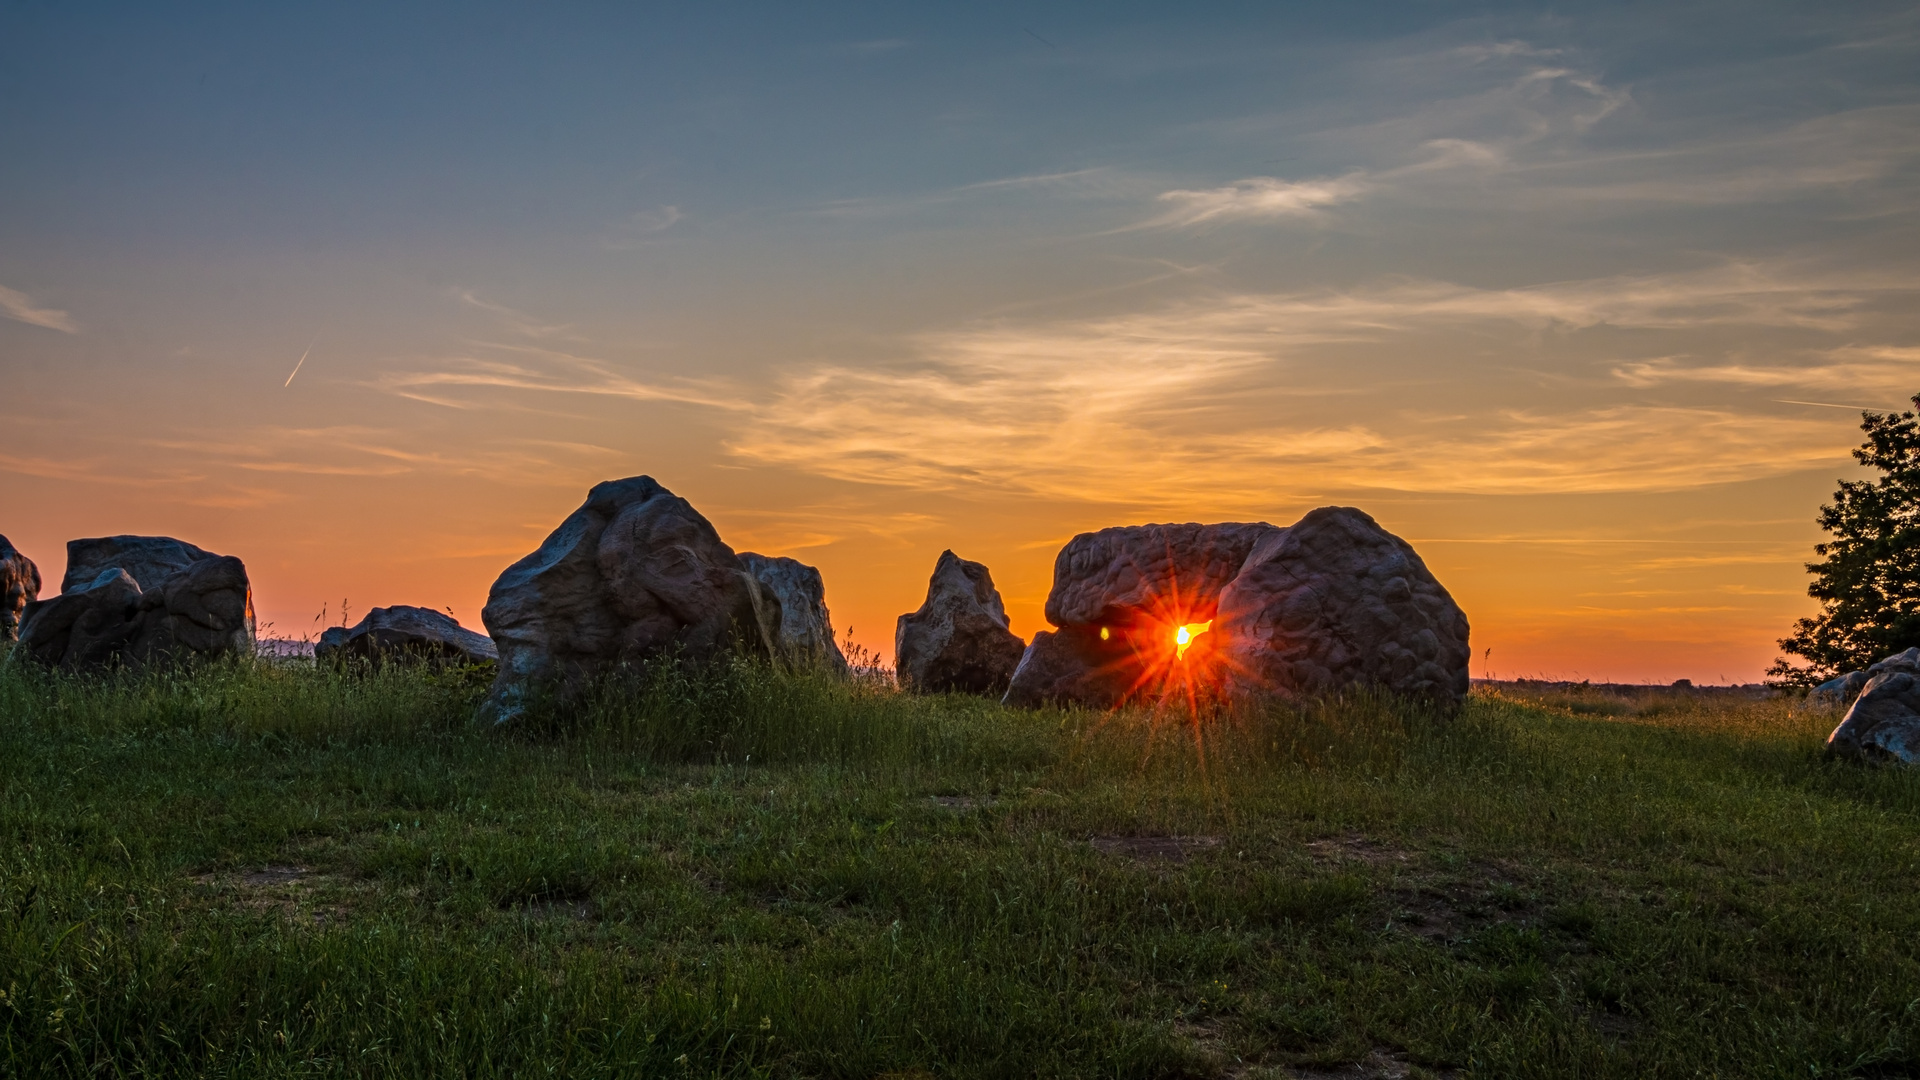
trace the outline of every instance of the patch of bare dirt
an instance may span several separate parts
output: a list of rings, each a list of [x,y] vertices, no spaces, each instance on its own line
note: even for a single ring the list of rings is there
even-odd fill
[[[1421,1067],[1410,1062],[1401,1054],[1376,1048],[1360,1061],[1329,1067],[1295,1067],[1288,1074],[1300,1080],[1425,1080],[1429,1078],[1453,1078],[1456,1074],[1451,1070],[1436,1070]]]
[[[969,811],[991,805],[993,800],[987,797],[971,796],[930,796],[929,801],[940,807],[957,812]]]
[[[1316,858],[1328,861],[1356,861],[1371,866],[1410,866],[1416,859],[1417,853],[1383,844],[1359,834],[1350,834],[1308,842],[1305,846]]]
[[[192,879],[217,897],[248,909],[274,911],[292,920],[322,925],[341,921],[349,914],[350,908],[339,901],[366,889],[336,875],[320,873],[299,865],[271,865],[249,870],[205,873]]]
[[[1182,863],[1194,854],[1218,848],[1223,842],[1221,837],[1209,836],[1096,836],[1088,840],[1092,847],[1104,854],[1119,856],[1142,860],[1162,860]]]

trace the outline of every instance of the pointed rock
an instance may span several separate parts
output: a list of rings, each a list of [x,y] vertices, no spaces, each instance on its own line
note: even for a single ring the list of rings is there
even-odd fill
[[[37,599],[42,583],[39,571],[35,564],[15,548],[5,536],[0,535],[0,642],[17,640],[24,609],[28,603]]]
[[[1000,696],[1005,690],[1026,648],[1023,640],[1009,630],[1003,602],[985,565],[961,559],[950,550],[942,552],[931,577],[926,600],[916,612],[903,615],[898,620],[895,645],[896,672],[903,687],[924,692],[960,692]]]
[[[829,612],[824,601],[824,583],[818,569],[788,557],[771,557],[744,551],[739,556],[740,563],[758,582],[778,600],[781,616],[777,642],[781,656],[788,663],[800,668],[817,668],[841,675],[848,674],[849,665],[836,640]]]

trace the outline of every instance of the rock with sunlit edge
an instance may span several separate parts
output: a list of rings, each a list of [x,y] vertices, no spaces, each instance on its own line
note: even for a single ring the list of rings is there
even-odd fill
[[[489,638],[461,626],[454,618],[438,610],[408,605],[372,608],[355,627],[333,627],[324,632],[313,653],[322,662],[350,657],[373,661],[410,660],[441,664],[491,664],[497,660],[497,649]]]
[[[1281,533],[1268,536],[1251,552],[1237,577],[1222,591],[1213,632],[1219,637],[1220,672],[1230,694],[1312,697],[1358,688],[1374,689],[1452,709],[1464,701],[1469,685],[1469,628],[1466,616],[1408,543],[1379,526],[1368,514],[1350,507],[1321,507]]]
[[[1288,529],[1261,523],[1154,525],[1114,528],[1076,536],[1058,556],[1046,615],[1059,629],[1036,634],[1004,698],[1012,706],[1073,703],[1106,709],[1130,702],[1195,704],[1231,697],[1305,698],[1364,686],[1455,707],[1467,691],[1467,619],[1410,547],[1357,509],[1330,507],[1314,511]]]
[[[1866,670],[1866,684],[1828,740],[1829,751],[1854,760],[1914,764],[1920,761],[1920,648],[1911,648],[1875,663]]]
[[[745,570],[707,518],[647,475],[596,484],[583,505],[567,517],[535,551],[507,568],[493,585],[481,616],[499,652],[499,669],[481,715],[500,723],[522,716],[533,696],[549,693],[563,703],[596,677],[620,665],[671,653],[690,663],[704,663],[736,651],[752,655],[773,656],[781,620],[780,601]]]
[[[961,559],[950,550],[942,552],[931,577],[927,597],[919,610],[899,617],[895,645],[896,671],[903,687],[926,692],[957,692],[1001,696],[1026,650],[1025,642],[1009,630],[1003,603],[986,565]]]
[[[1033,707],[1050,703],[1072,703],[1107,709],[1132,700],[1212,697],[1219,688],[1213,669],[1219,639],[1211,632],[1220,596],[1259,541],[1283,531],[1267,523],[1183,523],[1114,527],[1074,536],[1056,557],[1053,581],[1045,611],[1057,630],[1036,633],[1003,698],[1010,705]]]
[[[15,548],[5,536],[0,535],[0,641],[11,641],[17,639],[22,615],[26,604],[37,599],[42,583],[37,566],[26,556]]]
[[[34,661],[71,670],[114,666],[135,667],[221,657],[253,655],[255,627],[250,585],[243,561],[236,557],[216,555],[172,538],[117,537],[79,541],[69,543],[69,565],[60,595],[28,604],[18,643],[19,651]],[[131,568],[113,562],[116,552]]]
[[[835,674],[848,674],[849,664],[835,639],[835,632],[824,599],[824,582],[818,569],[788,557],[771,557],[743,551],[738,557],[743,568],[778,599],[781,613],[777,643],[783,659],[793,666],[805,669],[822,669]]]

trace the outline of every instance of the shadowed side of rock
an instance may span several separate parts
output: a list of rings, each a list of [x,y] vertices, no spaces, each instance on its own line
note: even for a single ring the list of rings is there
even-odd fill
[[[27,604],[37,599],[42,583],[38,568],[29,558],[15,548],[5,536],[0,535],[0,642],[17,640],[24,611]]]
[[[752,655],[774,656],[781,622],[780,602],[748,573],[711,524],[688,503],[645,475],[597,484],[579,507],[534,551],[505,570],[491,588],[482,618],[499,653],[499,670],[482,715],[501,723],[522,714],[531,695],[545,688],[566,697],[611,667],[672,653],[691,663],[704,663],[736,650]]]
[[[490,638],[462,627],[455,619],[437,610],[408,605],[372,608],[353,628],[335,627],[324,632],[314,651],[315,659],[324,661],[355,657],[372,661],[411,660],[442,664],[487,664],[497,661],[497,650]]]
[[[1866,684],[1828,740],[1829,751],[1853,760],[1911,764],[1920,763],[1920,648],[1913,648],[1883,659],[1865,670]]]
[[[115,565],[97,569],[93,578],[64,589],[59,596],[29,604],[18,644],[26,655],[42,663],[72,669],[118,665],[134,667],[199,658],[253,655],[254,617],[248,576],[240,558],[204,553],[170,574],[159,560],[130,558],[154,582],[145,589],[129,570]],[[168,551],[202,550],[173,540],[177,548],[154,545]],[[77,581],[72,566],[63,581]]]
[[[818,569],[788,557],[772,557],[744,551],[739,556],[741,564],[779,603],[781,618],[777,642],[782,659],[799,669],[817,668],[841,675],[849,673],[849,665],[835,638],[835,633],[824,598],[824,582]]]
[[[961,559],[950,550],[942,552],[931,577],[927,597],[917,611],[899,617],[895,643],[896,671],[903,687],[924,692],[958,692],[1000,696],[1005,690],[1026,648],[1024,641],[1010,631],[1003,603],[986,565]]]
[[[1466,617],[1409,544],[1380,527],[1369,515],[1347,506],[1318,508],[1284,531],[1267,537],[1249,556],[1243,569],[1222,593],[1213,632],[1218,635],[1227,680],[1235,693],[1299,698],[1366,687],[1456,708],[1469,690],[1469,629]]]

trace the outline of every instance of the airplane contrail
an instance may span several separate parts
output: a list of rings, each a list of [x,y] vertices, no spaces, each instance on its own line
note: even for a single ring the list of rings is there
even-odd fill
[[[303,353],[292,372],[289,375],[283,388],[289,387],[294,377],[298,372],[312,349],[314,342],[310,342],[309,346]]]
[[[1775,401],[1781,403],[1844,409],[1851,411],[1861,411],[1866,412],[1875,411],[1874,407],[1849,405],[1786,399],[1772,399]]]

